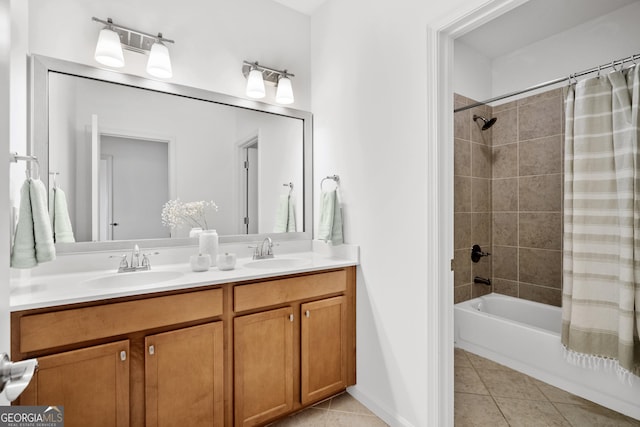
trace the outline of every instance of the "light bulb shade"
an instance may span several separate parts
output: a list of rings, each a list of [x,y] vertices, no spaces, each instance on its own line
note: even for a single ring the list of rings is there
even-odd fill
[[[100,31],[94,57],[96,61],[104,65],[112,67],[124,67],[124,58],[119,36],[116,32],[108,28],[105,28]]]
[[[146,69],[147,73],[155,77],[162,78],[172,78],[172,68],[168,48],[163,44],[159,42],[155,42],[151,48]]]
[[[262,72],[257,69],[254,69],[250,71],[247,82],[246,92],[246,96],[257,99],[265,97],[265,87]]]
[[[280,104],[290,104],[294,102],[294,98],[292,88],[291,81],[287,76],[283,76],[279,78],[277,87],[276,96],[276,102]]]

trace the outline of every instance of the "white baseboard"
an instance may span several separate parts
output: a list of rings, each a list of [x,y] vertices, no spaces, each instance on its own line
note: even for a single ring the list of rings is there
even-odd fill
[[[392,427],[415,427],[414,425],[394,411],[382,404],[381,404],[362,391],[361,388],[356,385],[347,389],[347,392],[371,411],[377,416]]]

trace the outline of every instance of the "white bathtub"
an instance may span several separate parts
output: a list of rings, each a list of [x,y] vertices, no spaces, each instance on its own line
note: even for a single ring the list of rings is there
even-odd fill
[[[621,383],[614,372],[593,371],[568,364],[563,357],[563,348],[560,341],[561,319],[561,308],[497,294],[491,294],[455,305],[454,312],[455,346],[490,359],[562,389],[634,418],[640,419],[640,379],[633,377],[631,386]]]

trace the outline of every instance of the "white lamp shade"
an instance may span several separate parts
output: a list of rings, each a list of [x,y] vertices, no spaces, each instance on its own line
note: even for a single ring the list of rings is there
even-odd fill
[[[168,49],[164,44],[157,42],[152,45],[149,56],[146,69],[147,73],[155,77],[162,78],[172,78],[172,68]]]
[[[290,104],[294,102],[294,98],[292,88],[291,81],[288,77],[284,76],[278,80],[276,95],[276,102],[280,104]]]
[[[246,96],[257,99],[265,97],[265,87],[262,72],[256,69],[250,71],[248,78],[246,90]]]
[[[96,61],[104,65],[112,67],[124,67],[124,58],[119,36],[116,32],[108,28],[105,28],[100,31],[94,57]]]

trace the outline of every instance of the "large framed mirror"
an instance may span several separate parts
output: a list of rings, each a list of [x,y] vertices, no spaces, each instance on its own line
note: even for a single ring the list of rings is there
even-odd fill
[[[148,79],[33,54],[31,58],[32,120],[32,153],[39,158],[41,178],[50,190],[63,189],[76,243],[55,243],[60,252],[85,251],[127,247],[134,241],[147,247],[189,245],[190,224],[170,228],[163,224],[161,214],[166,201],[179,199],[184,202],[214,201],[219,210],[207,213],[208,228],[216,229],[223,242],[257,240],[266,235],[285,240],[311,239],[312,219],[312,113],[234,97],[201,89]],[[284,228],[282,218],[285,207],[288,212],[288,224]]]

